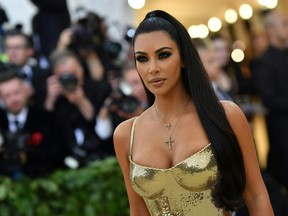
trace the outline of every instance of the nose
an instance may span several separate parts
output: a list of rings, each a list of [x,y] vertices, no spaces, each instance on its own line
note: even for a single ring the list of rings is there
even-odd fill
[[[157,61],[153,60],[150,61],[149,73],[155,73],[159,72],[159,67]]]

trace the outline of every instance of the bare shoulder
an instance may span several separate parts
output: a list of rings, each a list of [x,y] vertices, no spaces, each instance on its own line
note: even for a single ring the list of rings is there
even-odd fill
[[[221,104],[226,114],[228,120],[232,127],[233,128],[241,128],[241,126],[249,124],[248,123],[244,113],[243,112],[239,106],[233,102],[229,101],[221,101]]]
[[[123,151],[121,150],[125,151],[129,149],[129,143],[131,131],[132,124],[135,118],[136,117],[129,119],[122,122],[115,128],[113,135],[113,139],[114,147],[116,152],[116,154],[118,150]]]
[[[130,137],[132,125],[135,119],[137,118],[140,119],[136,122],[141,122],[141,119],[145,119],[147,115],[148,111],[149,113],[150,108],[149,108],[144,111],[144,112],[139,115],[129,119],[122,122],[115,128],[114,133],[113,135],[114,139],[120,139],[127,138],[127,136],[128,136],[130,140]]]
[[[224,109],[225,112],[228,118],[228,119],[236,117],[240,117],[241,119],[241,116],[244,116],[244,114],[239,106],[233,102],[229,101],[224,100],[226,101],[221,101],[221,104]]]
[[[242,112],[239,106],[235,103],[231,101],[225,100],[221,100],[221,104],[224,109],[226,113],[229,112],[235,112],[240,111]]]
[[[130,137],[130,132],[132,125],[133,122],[135,118],[131,118],[131,119],[126,120],[120,123],[115,129],[113,135],[114,139],[126,139],[129,135]]]
[[[135,118],[131,118],[131,119],[126,120],[122,122],[115,128],[114,132],[114,136],[124,135],[122,134],[124,133],[125,135],[125,131],[126,133],[128,129],[131,128],[132,124],[132,122],[133,122]]]

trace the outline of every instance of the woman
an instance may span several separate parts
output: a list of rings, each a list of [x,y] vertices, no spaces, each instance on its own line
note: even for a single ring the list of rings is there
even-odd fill
[[[151,106],[138,117],[126,121],[120,124],[114,132],[114,144],[117,157],[123,173],[129,199],[131,216],[161,216],[176,215],[187,216],[194,215],[201,216],[228,215],[244,203],[248,206],[250,215],[261,215],[269,216],[273,215],[268,195],[260,173],[253,141],[249,126],[241,110],[233,102],[223,101],[219,102],[212,88],[204,68],[185,28],[173,17],[162,11],[153,11],[148,13],[135,32],[133,43],[137,70],[145,86],[149,102]]]

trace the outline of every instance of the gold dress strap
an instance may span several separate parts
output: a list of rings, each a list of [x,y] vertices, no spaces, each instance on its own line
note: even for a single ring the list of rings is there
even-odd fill
[[[135,128],[136,123],[139,117],[137,116],[133,121],[131,130],[130,143],[130,155],[129,156],[131,160],[132,158],[132,150],[134,138]]]

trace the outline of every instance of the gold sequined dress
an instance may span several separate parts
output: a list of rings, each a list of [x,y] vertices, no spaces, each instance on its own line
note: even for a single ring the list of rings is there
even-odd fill
[[[212,201],[211,188],[217,178],[218,171],[216,161],[211,148],[210,144],[200,150],[186,159],[170,168],[164,169],[155,168],[142,166],[133,162],[132,154],[133,141],[135,126],[137,118],[133,121],[130,144],[130,178],[133,189],[144,199],[151,216],[223,216],[223,209],[216,208]]]

